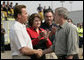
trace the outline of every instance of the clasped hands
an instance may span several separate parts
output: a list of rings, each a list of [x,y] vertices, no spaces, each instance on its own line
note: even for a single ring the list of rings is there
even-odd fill
[[[58,29],[54,26],[53,25],[51,31],[47,29],[47,30],[42,31],[39,36],[39,38],[44,37],[44,39],[46,39],[50,36],[52,36],[56,31]]]
[[[49,37],[49,33],[51,32],[45,30],[41,32],[39,36],[39,40],[41,37],[45,37],[43,38],[46,39]]]
[[[36,50],[35,55],[38,57],[36,58],[40,58],[43,54],[43,53],[42,49],[37,49],[39,50]]]

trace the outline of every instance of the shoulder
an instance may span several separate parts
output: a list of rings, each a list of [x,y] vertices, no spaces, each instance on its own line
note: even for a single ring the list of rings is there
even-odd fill
[[[26,30],[29,30],[30,28],[31,27],[27,27]]]
[[[68,27],[71,28],[76,28],[76,26],[74,24],[68,23]]]
[[[25,29],[28,31],[33,30],[30,28],[32,27],[29,27]]]
[[[44,23],[41,24],[41,28],[45,27],[46,25],[45,21]]]
[[[15,24],[11,27],[14,28],[16,30],[20,30],[21,29],[21,25],[17,22],[15,22]]]
[[[68,30],[72,30],[77,31],[77,27],[73,24],[69,23],[67,25]]]
[[[22,28],[22,25],[15,21],[13,25],[12,25],[10,29],[18,31],[16,30],[22,30],[23,26]]]

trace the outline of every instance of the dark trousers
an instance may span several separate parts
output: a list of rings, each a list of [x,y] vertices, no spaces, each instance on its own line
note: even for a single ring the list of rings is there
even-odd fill
[[[82,48],[83,42],[83,37],[80,37],[79,35],[79,48]]]
[[[43,57],[37,58],[37,56],[35,54],[31,56],[31,59],[46,59],[45,55],[41,56]]]
[[[1,39],[1,51],[4,52],[5,50],[5,46],[4,39]]]
[[[63,55],[61,56],[57,56],[59,60],[60,59],[66,59],[67,55]],[[73,59],[79,59],[78,54],[74,54],[73,57]]]

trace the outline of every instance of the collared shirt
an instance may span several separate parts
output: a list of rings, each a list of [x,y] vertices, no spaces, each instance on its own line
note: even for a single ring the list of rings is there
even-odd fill
[[[54,26],[58,27],[56,24],[52,23],[53,24],[49,26],[45,21],[44,23],[42,23],[40,27],[46,30],[49,29],[51,32],[52,26]]]
[[[45,21],[44,23],[42,23],[40,27],[46,30],[49,29],[47,30],[51,31],[53,25],[54,26],[58,28],[59,28],[59,26],[53,23],[51,23],[53,24],[49,26]],[[55,33],[50,37],[49,38],[53,44],[53,41],[55,37]]]
[[[41,40],[45,38],[43,36],[39,41],[38,37],[41,32],[45,30],[41,28],[39,28],[39,35],[37,32],[35,28],[34,27],[30,27],[26,29],[28,30],[27,31],[30,36],[31,37],[33,46],[36,46],[39,42]],[[49,48],[52,44],[52,43],[49,39],[48,37],[46,44],[47,48]]]
[[[22,55],[19,50],[23,47],[28,47],[32,49],[33,49],[32,44],[30,37],[27,32],[26,30],[26,26],[25,25],[20,23],[17,21],[15,21],[14,25],[11,26],[9,36],[11,44],[10,43],[11,47],[12,54],[13,56],[16,55]]]
[[[70,23],[66,22],[60,27],[61,28],[57,30],[55,34],[55,39],[53,45],[50,47],[55,51],[56,55],[67,55],[78,54],[79,50],[79,46],[77,45],[79,45],[78,34],[76,27],[73,26],[73,24],[68,24]]]

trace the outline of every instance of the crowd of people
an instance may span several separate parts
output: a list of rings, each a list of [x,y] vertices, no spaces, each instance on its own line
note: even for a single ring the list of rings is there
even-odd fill
[[[46,6],[44,6],[44,9],[41,5],[40,3],[39,6],[37,8],[38,13],[41,17],[43,21],[44,17],[44,15],[46,10],[47,10]],[[49,5],[48,10],[51,10],[52,11],[51,7]]]
[[[39,3],[39,7],[37,9],[38,13],[35,13],[31,14],[28,18],[27,9],[26,11],[26,6],[24,5],[18,5],[14,7],[14,15],[15,21],[13,25],[11,26],[9,35],[10,41],[11,51],[13,60],[14,59],[46,59],[46,54],[51,53],[47,56],[51,56],[49,57],[53,59],[54,59],[54,57],[52,58],[51,55],[53,56],[52,52],[53,53],[54,51],[55,57],[56,59],[56,55],[58,59],[79,59],[78,55],[79,51],[79,47],[81,48],[83,44],[83,25],[82,27],[79,23],[78,26],[77,28],[77,26],[73,24],[72,20],[68,18],[68,14],[69,12],[66,8],[62,7],[56,8],[54,13],[53,11],[50,7],[50,5],[48,9],[47,10],[45,6],[44,10]],[[42,20],[45,20],[43,23]],[[7,13],[7,10],[6,11]]]
[[[17,7],[18,3],[15,4],[15,6],[13,6],[13,2],[6,1],[8,2],[3,1],[3,3],[1,5],[1,16],[2,20],[4,17],[7,22],[8,19],[6,18],[11,17],[13,18],[14,16],[14,9],[16,5]],[[44,19],[44,16],[43,16],[45,12],[46,8],[46,6],[44,6],[44,9],[41,5],[40,3],[38,8],[37,6],[37,10],[38,12],[41,16],[42,20]],[[52,10],[50,6],[49,7],[48,9]],[[6,6],[6,4],[7,4],[7,5]]]
[[[13,2],[11,2],[7,1],[7,6],[5,1],[4,0],[3,3],[1,5],[1,18],[5,18],[6,22],[8,19],[6,18],[10,17],[13,18],[14,16],[14,7],[19,4],[17,3],[16,2],[15,6],[13,6]]]

